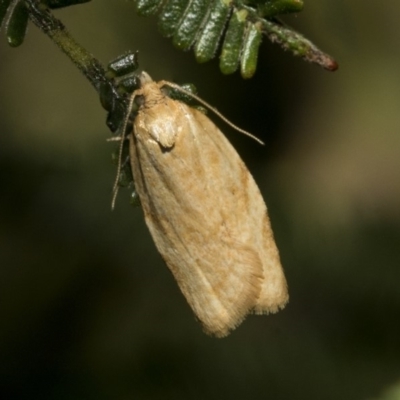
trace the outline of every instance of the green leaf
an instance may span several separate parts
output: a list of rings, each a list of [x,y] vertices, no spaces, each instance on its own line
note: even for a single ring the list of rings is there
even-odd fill
[[[291,51],[296,56],[298,56],[309,62],[315,63],[330,71],[335,71],[339,66],[333,58],[323,52],[312,43],[299,33],[279,21],[274,21],[262,20],[261,22],[263,33],[269,38],[271,42],[276,43],[281,46],[284,50]]]
[[[28,10],[23,1],[17,3],[10,16],[7,28],[7,39],[10,46],[15,47],[20,46],[23,42],[25,37],[28,21],[29,14]]]
[[[138,15],[145,16],[149,16],[154,14],[158,11],[160,7],[162,2],[159,0],[138,0],[135,2]]]
[[[185,11],[184,16],[178,25],[173,37],[173,44],[178,48],[182,50],[187,50],[193,45],[194,41],[209,7],[210,0],[191,0]]]
[[[233,13],[231,17],[222,48],[220,59],[220,69],[223,74],[232,74],[237,70],[239,63],[242,46],[244,39],[246,23],[246,19],[248,14],[247,10],[241,10]]]
[[[247,28],[246,37],[243,44],[243,48],[241,58],[241,74],[243,78],[247,79],[252,77],[256,71],[258,55],[258,50],[262,40],[262,33],[261,28],[259,23],[253,24],[248,22]]]
[[[122,55],[108,64],[107,73],[108,77],[120,77],[131,73],[138,69],[138,52],[129,52]]]
[[[9,6],[11,2],[11,0],[0,0],[0,27],[1,27],[6,14]]]
[[[218,48],[219,42],[223,34],[231,9],[231,1],[227,2],[227,3],[222,0],[214,0],[210,7],[211,9],[210,13],[200,33],[194,48],[196,59],[200,64],[211,60],[215,55]]]
[[[176,30],[190,0],[170,0],[166,2],[166,3],[161,12],[159,19],[159,28],[161,32],[164,36],[169,37],[173,35]]]
[[[285,14],[302,11],[304,4],[302,0],[248,0],[243,3],[256,6],[259,15],[266,18],[271,18],[275,16]]]

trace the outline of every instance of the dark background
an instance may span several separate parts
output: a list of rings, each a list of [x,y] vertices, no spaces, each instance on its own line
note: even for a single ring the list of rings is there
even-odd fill
[[[214,339],[204,335],[154,245],[142,219],[141,210],[128,205],[129,191],[121,191],[115,212],[110,212],[111,190],[116,171],[109,158],[114,146],[106,141],[109,134],[96,92],[61,52],[31,24],[23,47],[10,49],[2,36],[0,47],[0,397],[4,399],[118,399],[158,399],[391,400],[400,399],[400,79],[399,24],[400,2],[307,0],[304,12],[284,19],[337,59],[341,68],[333,74],[306,63],[264,41],[255,78],[244,82],[239,75],[221,76],[217,61],[198,66],[192,52],[182,54],[156,32],[156,19],[137,18],[130,1],[94,2],[56,12],[77,40],[105,63],[128,49],[140,50],[140,66],[155,78],[196,83],[201,96],[237,124],[265,140],[265,148],[217,122],[236,147],[256,179],[265,197],[290,289],[290,302],[284,311],[269,317],[251,316],[226,339]]]

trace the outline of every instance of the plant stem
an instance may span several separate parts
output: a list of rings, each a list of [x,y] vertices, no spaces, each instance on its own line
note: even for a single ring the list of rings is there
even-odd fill
[[[47,8],[37,0],[26,0],[26,5],[29,11],[29,16],[32,22],[54,42],[70,59],[87,78],[97,91],[99,92],[101,84],[110,81],[106,78],[104,66],[90,53],[77,42],[69,33],[61,22],[55,18],[48,8]]]

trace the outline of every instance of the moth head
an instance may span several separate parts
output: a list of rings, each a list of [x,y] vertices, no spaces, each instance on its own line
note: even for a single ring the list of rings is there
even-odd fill
[[[139,74],[139,78],[141,86],[143,86],[148,83],[153,82],[152,78],[150,76],[147,72],[143,71]]]

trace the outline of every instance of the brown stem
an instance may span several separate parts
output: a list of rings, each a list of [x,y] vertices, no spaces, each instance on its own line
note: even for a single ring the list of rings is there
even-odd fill
[[[37,0],[26,0],[26,4],[29,11],[29,16],[32,22],[54,42],[70,59],[87,78],[98,92],[101,84],[110,81],[106,78],[104,66],[90,53],[78,43],[75,40],[66,29],[62,22],[55,18],[48,8],[47,8]]]

